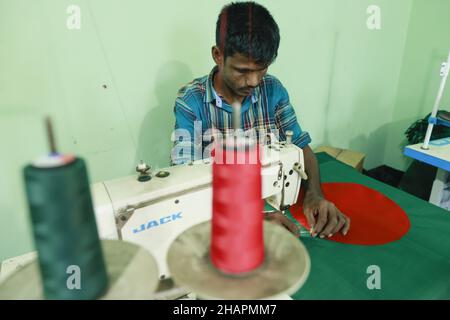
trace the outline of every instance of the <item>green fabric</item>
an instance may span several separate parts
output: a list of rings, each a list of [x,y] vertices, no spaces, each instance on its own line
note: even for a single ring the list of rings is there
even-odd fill
[[[408,233],[398,241],[383,245],[375,246],[367,246],[344,244],[317,238],[305,237],[301,238],[309,252],[311,260],[311,270],[308,280],[300,290],[293,295],[293,299],[450,299],[450,213],[440,208],[397,189],[361,174],[351,167],[346,165],[323,153],[318,153],[317,157],[319,162],[322,182],[353,182],[363,184],[384,194],[401,206],[410,219],[411,227]],[[367,268],[372,265],[380,266],[381,276],[381,289],[368,290],[367,279],[372,275],[367,273]]]
[[[44,169],[34,167],[30,165],[24,169],[28,201],[33,227],[35,243],[38,254],[41,275],[44,288],[44,294],[47,299],[94,299],[100,296],[106,289],[108,283],[105,263],[98,235],[86,167],[83,159],[76,159],[74,162],[60,167]],[[80,288],[69,288],[67,283],[72,284],[77,283],[70,277],[76,273],[68,266],[79,266]]]

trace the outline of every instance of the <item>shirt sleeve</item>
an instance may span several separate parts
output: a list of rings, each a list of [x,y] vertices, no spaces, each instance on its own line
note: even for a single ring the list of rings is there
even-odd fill
[[[299,124],[293,107],[290,102],[288,93],[280,81],[276,79],[275,84],[275,95],[277,100],[276,104],[275,113],[275,119],[279,130],[280,140],[286,140],[286,131],[291,130],[293,133],[292,139],[292,143],[296,145],[301,148],[303,148],[312,142],[310,136],[308,132],[302,130]]]
[[[195,114],[192,109],[181,98],[177,98],[174,106],[175,122],[175,129],[172,135],[172,141],[174,142],[171,154],[171,165],[177,165],[196,160],[196,149],[199,144],[195,142],[197,137],[201,138],[201,124],[200,127],[196,125],[197,119]],[[196,132],[199,128],[200,132]],[[201,147],[201,140],[200,142],[200,149]]]

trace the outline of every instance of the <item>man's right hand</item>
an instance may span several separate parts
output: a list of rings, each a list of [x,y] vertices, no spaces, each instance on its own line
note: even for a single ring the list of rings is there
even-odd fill
[[[285,228],[297,237],[301,236],[300,235],[300,231],[298,227],[287,217],[282,213],[280,212],[273,212],[269,213],[265,213],[265,218],[266,220],[284,227]]]

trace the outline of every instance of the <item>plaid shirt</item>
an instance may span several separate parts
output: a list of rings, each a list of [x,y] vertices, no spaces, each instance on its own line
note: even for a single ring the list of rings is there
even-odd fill
[[[175,143],[172,152],[172,164],[180,164],[190,160],[196,160],[201,159],[205,149],[217,135],[217,129],[223,136],[232,129],[232,107],[217,95],[213,86],[213,74],[218,71],[216,66],[209,75],[194,80],[179,90],[176,100],[174,110],[176,120],[175,125],[175,134],[172,138]],[[241,107],[241,122],[243,131],[254,130],[259,139],[261,132],[268,133],[274,133],[281,142],[286,139],[285,132],[289,130],[293,131],[292,143],[302,148],[309,144],[311,139],[308,133],[302,130],[297,120],[294,109],[290,103],[288,93],[279,80],[273,76],[266,75],[256,89],[252,90],[251,95],[245,98]]]

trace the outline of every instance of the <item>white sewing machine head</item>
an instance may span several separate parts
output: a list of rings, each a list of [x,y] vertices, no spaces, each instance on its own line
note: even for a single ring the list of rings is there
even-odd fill
[[[136,175],[98,183],[92,185],[92,192],[98,229],[100,237],[106,239],[120,239],[138,244],[149,250],[157,261],[161,280],[169,276],[166,258],[168,249],[172,241],[181,233],[194,225],[211,219],[212,213],[212,172],[211,159],[206,159],[189,164],[170,167],[164,169],[153,175],[149,181],[139,182]],[[280,210],[285,210],[288,206],[296,203],[302,178],[307,179],[304,170],[303,150],[288,142],[277,142],[262,148],[261,160],[262,164],[262,196],[273,207]],[[140,166],[143,172],[147,170],[144,166]]]

